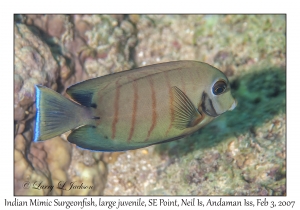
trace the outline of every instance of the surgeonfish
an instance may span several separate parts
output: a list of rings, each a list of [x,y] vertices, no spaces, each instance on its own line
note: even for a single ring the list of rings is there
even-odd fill
[[[70,96],[71,100],[44,86],[36,85],[36,120],[34,132],[34,142],[42,141],[52,138],[70,130],[72,130],[68,137],[68,141],[75,144],[79,147],[86,149],[100,151],[119,151],[130,150],[179,139],[194,132],[228,110],[233,110],[237,103],[233,98],[227,77],[218,69],[205,63],[194,61],[172,61],[138,68],[83,81],[67,88],[66,93]]]

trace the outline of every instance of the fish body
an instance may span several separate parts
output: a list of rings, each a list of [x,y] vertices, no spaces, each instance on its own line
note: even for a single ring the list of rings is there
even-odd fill
[[[73,101],[67,99],[50,89],[40,86],[36,86],[37,104],[37,114],[34,141],[46,140],[69,130],[75,129],[68,137],[69,141],[82,148],[100,151],[120,151],[140,148],[155,144],[178,139],[190,134],[202,127],[227,110],[232,110],[237,104],[232,97],[228,80],[222,72],[208,64],[194,61],[175,61],[147,66],[84,81],[69,87],[66,91]]]

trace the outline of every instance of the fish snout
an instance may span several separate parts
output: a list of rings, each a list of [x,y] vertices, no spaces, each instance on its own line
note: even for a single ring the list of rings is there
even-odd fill
[[[237,107],[238,101],[236,100],[234,100],[234,102],[229,109],[231,112],[234,108],[235,110],[236,105]]]

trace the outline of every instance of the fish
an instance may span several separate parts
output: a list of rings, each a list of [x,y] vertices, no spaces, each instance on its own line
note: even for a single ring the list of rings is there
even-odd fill
[[[131,150],[180,139],[198,130],[225,112],[234,109],[238,103],[232,96],[229,81],[223,72],[206,63],[189,60],[185,61],[174,61],[141,67],[83,81],[67,88],[66,93],[69,97],[68,99],[55,91],[41,85],[36,85],[36,117],[33,142],[40,142],[47,140],[71,130],[67,138],[69,142],[75,144],[81,148],[96,151],[110,152]]]

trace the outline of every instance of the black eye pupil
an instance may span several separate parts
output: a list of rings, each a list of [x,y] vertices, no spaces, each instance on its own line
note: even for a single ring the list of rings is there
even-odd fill
[[[223,81],[219,81],[215,83],[213,87],[213,94],[218,95],[219,95],[225,91],[227,86],[226,87],[226,83]]]
[[[223,92],[224,88],[222,87],[218,87],[216,91],[217,94],[219,94]]]

